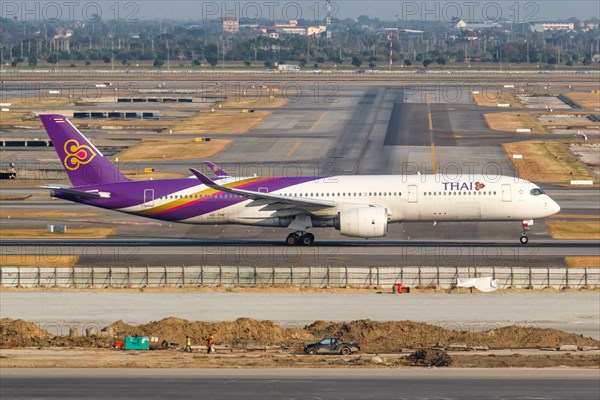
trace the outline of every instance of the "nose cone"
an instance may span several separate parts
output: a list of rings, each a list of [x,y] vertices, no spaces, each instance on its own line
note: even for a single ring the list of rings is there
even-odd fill
[[[549,198],[548,203],[547,210],[548,208],[549,215],[553,215],[558,213],[560,210],[561,209],[559,205],[553,200]]]

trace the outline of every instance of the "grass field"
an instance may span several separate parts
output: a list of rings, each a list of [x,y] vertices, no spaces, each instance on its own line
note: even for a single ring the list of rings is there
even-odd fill
[[[73,267],[77,262],[80,256],[68,255],[44,255],[24,254],[22,255],[0,255],[0,260],[3,266],[12,267],[52,267],[56,268],[63,267]]]
[[[485,91],[481,91],[473,95],[474,100],[476,104],[480,106],[497,107],[498,104],[509,104],[511,108],[523,108],[523,106],[517,97],[511,92],[505,92],[494,90],[489,90]]]
[[[115,228],[97,227],[92,228],[68,228],[65,234],[50,233],[44,228],[35,229],[31,228],[15,229],[6,229],[4,228],[0,230],[0,238],[4,239],[29,238],[52,238],[57,239],[66,238],[70,239],[79,238],[105,238],[113,235],[117,232]]]
[[[574,92],[566,93],[565,96],[574,101],[584,108],[600,108],[600,90],[595,93],[591,92]]]
[[[144,139],[138,144],[123,151],[115,156],[121,161],[126,162],[145,162],[169,160],[207,158],[215,155],[222,151],[231,144],[231,140],[221,139],[213,139],[209,141],[196,142],[194,139],[187,139],[152,138],[148,139]]]
[[[61,218],[70,218],[87,217],[100,215],[96,213],[81,213],[61,211],[54,210],[46,211],[9,211],[0,209],[0,218],[4,219],[8,218],[21,219],[37,219],[46,218],[50,219]]]
[[[182,134],[200,134],[223,133],[245,133],[249,131],[260,123],[270,115],[271,111],[257,111],[253,113],[244,113],[240,110],[234,110],[220,109],[216,108],[214,112],[208,111],[204,111],[198,112],[186,120],[176,124],[172,128],[173,133]]]
[[[551,236],[555,239],[572,239],[595,240],[600,240],[600,218],[599,220],[589,221],[546,221],[545,223]]]
[[[523,111],[521,112],[504,112],[485,114],[484,118],[490,129],[515,133],[517,129],[524,129],[529,128],[533,134],[542,134],[547,132],[544,126],[539,122],[535,116],[535,113]]]
[[[567,183],[571,180],[597,180],[581,162],[578,158],[569,151],[567,147],[567,143],[560,141],[540,141],[533,140],[529,141],[507,143],[503,144],[505,151],[511,160],[520,178],[536,182],[560,182]],[[524,157],[518,160],[511,157],[515,154],[520,154]]]
[[[576,268],[600,268],[600,256],[565,256],[565,262],[569,267]]]

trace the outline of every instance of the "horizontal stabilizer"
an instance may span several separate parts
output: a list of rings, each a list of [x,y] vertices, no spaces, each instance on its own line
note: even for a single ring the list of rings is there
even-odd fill
[[[110,192],[101,192],[97,190],[87,191],[81,191],[70,188],[65,186],[60,185],[52,186],[45,186],[41,188],[50,189],[55,191],[59,191],[65,194],[76,196],[83,199],[91,199],[110,198]]]

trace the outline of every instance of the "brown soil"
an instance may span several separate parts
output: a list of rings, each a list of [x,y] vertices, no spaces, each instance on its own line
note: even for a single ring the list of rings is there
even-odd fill
[[[281,326],[270,321],[259,321],[247,318],[241,318],[232,322],[194,322],[172,317],[136,326],[117,321],[107,327],[108,335],[98,338],[55,336],[31,323],[7,318],[0,320],[0,348],[27,347],[33,346],[46,347],[107,347],[116,340],[122,340],[126,335],[158,337],[159,341],[166,340],[172,343],[184,343],[186,335],[190,336],[194,345],[203,345],[206,338],[213,334],[217,345],[244,349],[250,346],[278,346],[291,351],[301,351],[304,344],[326,336],[340,336],[342,340],[360,343],[363,351],[371,353],[382,353],[397,352],[404,348],[429,348],[437,344],[446,346],[453,343],[463,343],[469,346],[487,346],[493,349],[507,349],[549,347],[555,348],[563,344],[596,347],[600,346],[600,341],[574,334],[555,330],[516,325],[496,328],[479,332],[460,331],[429,324],[409,321],[382,322],[367,320],[360,320],[347,323],[318,321],[306,326]]]
[[[184,353],[176,350],[146,351],[121,351],[109,349],[56,348],[42,349],[21,348],[0,351],[0,363],[3,368],[403,368],[419,365],[426,367],[428,362],[417,364],[411,359],[409,354],[382,354],[362,353],[346,356],[329,355],[317,356],[286,352],[213,353],[209,355],[203,352]],[[592,368],[599,369],[600,357],[598,351],[584,352],[547,352],[532,350],[521,350],[507,354],[494,352],[480,352],[448,353],[446,357],[452,361],[450,366],[456,368]]]

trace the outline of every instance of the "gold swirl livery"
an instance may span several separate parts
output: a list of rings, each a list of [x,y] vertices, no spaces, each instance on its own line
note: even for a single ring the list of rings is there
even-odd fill
[[[64,167],[69,170],[73,171],[78,169],[80,165],[87,164],[92,161],[97,154],[90,146],[86,145],[81,145],[76,139],[71,139],[64,143],[64,150],[66,154],[63,163]]]

